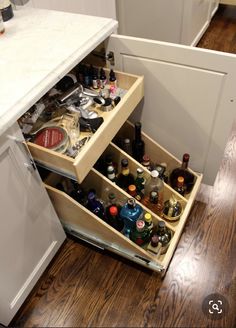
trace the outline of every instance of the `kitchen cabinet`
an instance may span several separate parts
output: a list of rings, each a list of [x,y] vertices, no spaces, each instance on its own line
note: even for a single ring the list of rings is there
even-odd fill
[[[234,91],[236,66],[234,55],[200,49],[163,42],[111,34],[118,25],[112,20],[73,14],[33,9],[22,9],[8,25],[9,33],[6,39],[8,47],[0,48],[4,61],[0,62],[0,68],[11,67],[8,71],[9,83],[8,88],[0,73],[0,81],[3,86],[0,104],[4,110],[1,116],[1,130],[2,134],[26,111],[66,74],[105,40],[104,46],[107,54],[113,55],[113,66],[108,60],[106,66],[115,68],[118,78],[126,94],[117,106],[110,112],[104,114],[104,122],[75,160],[63,155],[59,156],[54,152],[29,144],[32,155],[39,164],[45,166],[55,173],[50,181],[45,181],[46,187],[59,217],[69,232],[102,248],[108,249],[154,270],[164,273],[168,266],[177,244],[200,185],[203,173],[205,183],[213,183],[220,164],[226,141],[235,113],[234,107],[235,97]],[[125,155],[111,140],[128,124],[128,130],[133,124],[125,123],[128,117],[132,121],[139,120],[143,123],[144,137],[151,156],[162,159],[167,162],[170,168],[178,166],[183,153],[187,152],[191,154],[190,167],[194,169],[195,185],[189,198],[179,198],[183,203],[184,212],[180,221],[168,224],[173,234],[172,242],[165,256],[160,259],[155,258],[86,210],[67,195],[56,188],[56,181],[62,174],[88,185],[94,183],[101,194],[107,188],[114,189],[123,199],[129,195],[112,184],[92,167],[102,152],[110,147],[115,150],[118,158]],[[19,61],[11,57],[12,49],[19,54],[22,67],[18,65]],[[166,198],[174,191],[166,184]],[[139,164],[130,158],[134,171]],[[19,35],[15,31],[14,24],[20,24]],[[12,100],[9,85],[16,91]],[[48,38],[39,38],[46,29]],[[154,214],[155,222],[163,219]],[[22,46],[30,51],[20,53]],[[27,30],[31,32],[27,38],[23,37]],[[38,69],[34,69],[33,63],[37,63]],[[38,44],[33,42],[38,37]],[[23,241],[25,235],[20,234]],[[29,43],[34,45],[31,50]],[[13,66],[17,64],[17,71]]]
[[[46,192],[42,186],[42,182],[36,168],[31,160],[28,152],[24,144],[24,140],[18,125],[16,123],[0,137],[0,155],[1,189],[0,193],[1,205],[0,234],[0,257],[1,261],[0,278],[0,323],[8,324],[23,302],[65,239],[65,235],[54,209]]]
[[[119,34],[145,38],[176,43],[195,46],[209,25],[211,17],[209,11],[212,4],[212,0],[178,0],[174,1],[168,0],[164,1],[160,0],[149,0],[148,7],[143,0],[116,0],[117,14],[117,18],[119,21]]]

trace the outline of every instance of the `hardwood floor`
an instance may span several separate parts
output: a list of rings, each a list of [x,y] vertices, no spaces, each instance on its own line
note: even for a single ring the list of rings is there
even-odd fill
[[[206,195],[203,189],[193,207],[189,219],[168,270],[163,280],[158,275],[133,264],[113,254],[101,252],[81,242],[68,238],[58,254],[12,322],[11,326],[29,327],[33,326],[48,327],[216,327],[232,328],[236,326],[236,173],[236,124],[235,122],[225,150],[225,154],[215,184],[210,193]],[[234,52],[236,48],[235,41],[228,45],[225,39],[235,40],[236,30],[236,8],[231,8],[232,16],[229,23],[229,12],[228,7],[221,7],[209,29],[200,42],[198,46],[219,50]],[[204,298],[211,293],[219,293],[227,298],[229,305],[229,311],[223,319],[213,321],[204,315],[201,308]]]

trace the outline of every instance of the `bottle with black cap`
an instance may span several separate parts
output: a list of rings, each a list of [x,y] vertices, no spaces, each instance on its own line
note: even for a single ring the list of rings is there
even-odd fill
[[[2,16],[4,22],[9,20],[14,16],[12,6],[10,1],[8,0],[1,0],[0,3],[0,9]]]
[[[121,160],[121,172],[118,176],[117,181],[117,185],[121,187],[123,189],[127,191],[129,186],[134,184],[134,177],[132,173],[131,175],[129,168],[129,164],[128,159],[125,158]]]

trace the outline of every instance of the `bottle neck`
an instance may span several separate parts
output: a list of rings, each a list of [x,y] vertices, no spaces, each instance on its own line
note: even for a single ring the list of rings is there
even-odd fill
[[[135,140],[137,141],[141,140],[141,126],[135,126]]]
[[[126,176],[129,175],[130,172],[128,167],[124,167],[126,168],[122,168],[122,175]]]

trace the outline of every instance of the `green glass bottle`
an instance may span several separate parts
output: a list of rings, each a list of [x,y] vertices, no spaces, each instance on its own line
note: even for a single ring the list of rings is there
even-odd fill
[[[142,220],[137,220],[135,229],[131,231],[130,238],[133,242],[140,246],[142,246],[147,243],[149,242],[150,238],[150,232],[145,226],[145,222]]]

